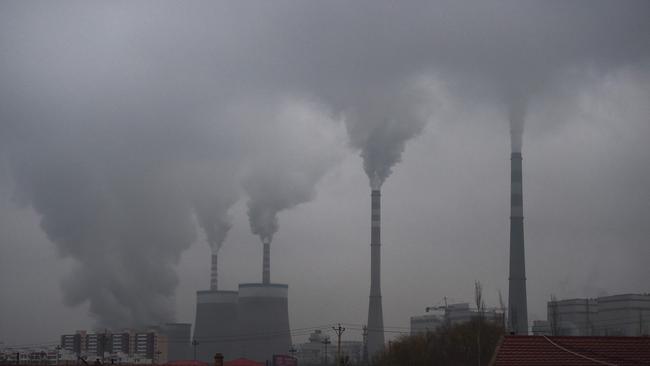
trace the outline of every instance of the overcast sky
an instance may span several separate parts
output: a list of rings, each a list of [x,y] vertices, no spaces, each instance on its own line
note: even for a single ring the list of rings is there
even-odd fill
[[[271,236],[271,281],[288,284],[291,328],[305,328],[332,323],[364,324],[367,316],[370,267],[370,185],[382,188],[382,291],[388,338],[408,330],[409,317],[443,301],[472,303],[474,280],[481,280],[488,306],[497,306],[499,290],[507,301],[510,151],[521,148],[524,160],[524,204],[529,320],[546,319],[545,303],[553,293],[560,299],[632,292],[650,292],[650,4],[646,1],[456,1],[395,3],[390,1],[236,2],[41,2],[4,1],[0,5],[0,341],[7,345],[57,342],[60,334],[86,328],[131,326],[161,321],[194,322],[195,292],[209,287],[210,250],[219,250],[220,289],[236,289],[239,283],[261,281],[261,236]],[[352,329],[344,337],[360,339],[360,332]]]

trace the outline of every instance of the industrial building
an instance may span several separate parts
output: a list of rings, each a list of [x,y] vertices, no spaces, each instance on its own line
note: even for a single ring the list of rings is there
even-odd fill
[[[314,365],[333,364],[336,358],[337,350],[336,342],[332,343],[330,337],[326,335],[320,330],[315,330],[309,337],[308,342],[298,345],[296,356],[300,365]],[[358,364],[362,361],[363,351],[363,344],[361,341],[341,340],[341,355],[347,358],[349,363]]]
[[[470,321],[470,320],[480,316],[487,320],[496,322],[502,324],[504,315],[502,311],[497,309],[485,309],[481,314],[475,309],[471,309],[469,303],[456,303],[434,308],[434,313],[410,317],[410,331],[411,335],[425,333],[429,331],[434,331],[441,326],[447,324],[452,325]]]
[[[650,334],[650,294],[619,294],[621,295],[605,296],[592,299],[572,299],[551,301],[547,302],[547,314],[550,334],[561,336],[641,336]]]
[[[594,323],[596,320],[598,309],[597,303],[595,299],[565,299],[567,300],[552,301],[547,304],[547,317],[550,331],[552,335],[579,336],[588,336],[595,335],[594,328]]]
[[[212,254],[210,280],[210,290],[197,292],[197,298],[193,342],[195,359],[212,363],[215,353],[221,353],[226,360],[244,358],[260,361],[272,360],[274,355],[286,355],[292,345],[289,323],[288,302],[288,285],[270,283],[270,237],[262,237],[263,250],[262,261],[262,283],[240,284],[238,291],[218,291],[218,258],[215,248]]]

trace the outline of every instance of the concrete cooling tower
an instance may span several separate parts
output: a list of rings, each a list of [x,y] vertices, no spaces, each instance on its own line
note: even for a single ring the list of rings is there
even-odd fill
[[[271,360],[274,354],[287,354],[292,344],[289,324],[288,303],[288,285],[284,284],[239,284],[238,318],[238,338],[239,356],[259,361]]]
[[[196,349],[196,355],[198,360],[212,364],[215,353],[222,353],[226,359],[233,359],[238,357],[235,341],[235,336],[239,333],[237,321],[238,305],[238,293],[235,291],[222,291],[211,290],[207,291],[198,291],[197,295],[196,316],[194,334],[194,340],[198,342]]]

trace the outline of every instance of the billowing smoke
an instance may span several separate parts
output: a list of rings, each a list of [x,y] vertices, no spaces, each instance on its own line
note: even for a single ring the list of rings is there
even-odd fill
[[[512,152],[521,152],[522,148],[522,144],[524,125],[526,115],[527,101],[525,97],[520,99],[513,98],[511,102],[508,106],[508,118],[510,125],[511,147]]]
[[[382,93],[378,92],[370,93],[351,105],[345,114],[348,134],[353,147],[360,150],[364,169],[368,177],[372,189],[380,189],[384,182],[392,172],[394,165],[401,161],[401,157],[407,142],[421,132],[427,120],[426,106],[428,101],[423,98],[427,94],[423,87],[418,88],[414,84],[403,86],[404,90],[394,86],[387,87],[389,93]]]
[[[337,162],[342,153],[340,123],[335,121],[320,107],[307,101],[282,98],[264,107],[260,107],[256,112],[262,115],[244,115],[247,121],[257,121],[261,118],[266,120],[264,126],[257,126],[259,137],[255,140],[258,144],[254,155],[249,157],[242,183],[248,197],[248,215],[252,233],[259,236],[262,242],[271,242],[279,227],[278,213],[314,199],[316,185],[333,164]]]
[[[602,1],[550,2],[543,1],[417,2],[395,5],[394,1],[331,1],[323,2],[197,2],[69,2],[1,2],[0,7],[0,154],[8,163],[17,199],[40,214],[42,228],[63,256],[74,259],[76,268],[63,282],[66,301],[71,305],[87,303],[101,326],[129,326],[173,319],[171,304],[176,283],[175,267],[183,250],[196,241],[195,216],[214,250],[222,244],[230,224],[227,211],[238,196],[228,179],[240,180],[248,199],[251,230],[262,238],[271,239],[278,229],[278,214],[313,198],[318,181],[337,160],[342,139],[336,120],[345,120],[350,144],[361,152],[372,187],[378,189],[401,158],[407,142],[424,129],[430,97],[419,81],[422,75],[443,81],[465,103],[488,102],[503,105],[512,124],[513,150],[520,150],[524,119],[567,70],[579,70],[574,74],[602,73],[622,65],[647,71],[650,4],[646,1]]]
[[[212,172],[209,166],[204,168],[200,171],[194,172],[193,177],[200,177],[205,176],[205,178],[193,180],[194,188],[194,197],[193,202],[196,215],[199,224],[203,230],[206,239],[213,253],[216,254],[223,244],[232,225],[229,210],[239,197],[236,185],[235,178],[236,170],[230,170],[226,168],[227,164],[223,164],[218,171]],[[195,186],[199,184],[205,184],[205,187]]]

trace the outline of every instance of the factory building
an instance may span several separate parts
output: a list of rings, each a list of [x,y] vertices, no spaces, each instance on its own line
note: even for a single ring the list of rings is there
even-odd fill
[[[592,299],[574,299],[551,301],[547,303],[547,314],[550,334],[561,336],[641,336],[650,334],[650,294],[622,294],[621,295],[605,296]]]
[[[320,330],[315,330],[309,337],[308,342],[298,345],[296,356],[300,365],[314,365],[331,364],[335,363],[337,351],[336,342],[332,343],[330,337],[326,335]],[[341,340],[341,352],[342,356],[347,358],[348,362],[352,364],[361,364],[363,353],[363,344],[361,341]]]
[[[598,308],[598,312],[594,326],[596,335],[611,336],[641,336],[650,335],[650,294],[622,294],[620,295],[606,296],[597,298]]]
[[[504,315],[502,311],[495,309],[485,309],[481,314],[475,309],[470,308],[469,303],[456,303],[434,308],[434,313],[410,317],[410,335],[425,333],[429,331],[434,331],[441,326],[447,324],[452,325],[467,322],[481,315],[487,320],[496,322],[502,324]]]
[[[534,320],[533,323],[531,331],[532,331],[532,335],[537,336],[547,336],[552,335],[551,333],[551,329],[548,321],[544,320]]]
[[[594,335],[594,325],[598,310],[598,305],[595,299],[565,299],[567,300],[550,301],[547,305],[547,317],[550,330],[552,335],[575,336],[589,336]]]

